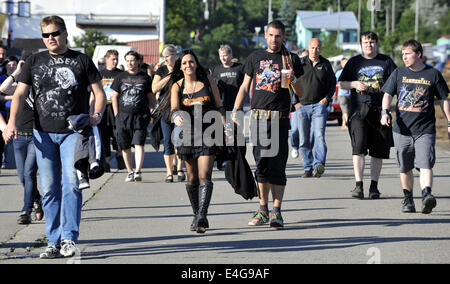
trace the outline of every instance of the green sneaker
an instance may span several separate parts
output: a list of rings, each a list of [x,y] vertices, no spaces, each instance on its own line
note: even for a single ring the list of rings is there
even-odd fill
[[[258,210],[255,214],[254,214],[252,219],[248,224],[248,226],[259,226],[264,224],[268,222],[269,220],[268,213],[259,209]]]
[[[270,227],[277,229],[281,229],[285,226],[284,225],[283,219],[280,212],[273,212],[270,217]]]

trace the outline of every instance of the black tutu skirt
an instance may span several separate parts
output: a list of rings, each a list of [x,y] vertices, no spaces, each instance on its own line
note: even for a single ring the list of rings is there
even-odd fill
[[[210,156],[215,155],[216,151],[215,146],[181,146],[177,147],[177,154],[180,159],[186,161],[193,160],[198,158],[201,156]]]

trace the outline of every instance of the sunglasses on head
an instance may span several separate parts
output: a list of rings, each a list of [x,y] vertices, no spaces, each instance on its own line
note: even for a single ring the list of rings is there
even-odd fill
[[[49,38],[51,34],[52,37],[56,37],[60,35],[62,33],[59,30],[54,32],[48,33],[42,33],[42,37],[45,38]]]

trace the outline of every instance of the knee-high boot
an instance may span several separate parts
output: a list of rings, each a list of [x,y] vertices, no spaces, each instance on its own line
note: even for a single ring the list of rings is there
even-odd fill
[[[204,233],[209,226],[209,224],[207,218],[207,214],[210,202],[212,195],[213,188],[213,184],[210,180],[205,180],[203,184],[199,187],[199,208],[197,216],[197,233]]]
[[[197,229],[197,216],[199,208],[199,185],[186,184],[186,190],[192,207],[194,215],[194,218],[190,226],[190,230],[192,231],[196,231]]]

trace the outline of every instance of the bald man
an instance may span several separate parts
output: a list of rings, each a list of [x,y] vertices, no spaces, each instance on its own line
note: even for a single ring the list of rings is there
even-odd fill
[[[327,147],[325,139],[325,130],[327,119],[327,107],[335,91],[336,79],[331,65],[329,61],[320,55],[322,48],[322,42],[317,38],[312,38],[308,46],[308,55],[302,62],[303,68],[305,73],[301,78],[301,82],[304,87],[304,95],[300,100],[300,106],[295,113],[299,127],[300,143],[300,149],[302,154],[304,173],[303,177],[321,177],[325,170],[325,166],[327,151]]]

